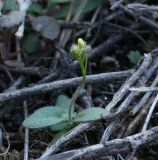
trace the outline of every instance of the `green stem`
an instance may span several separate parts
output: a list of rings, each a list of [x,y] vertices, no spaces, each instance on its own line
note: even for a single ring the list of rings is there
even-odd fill
[[[70,101],[69,108],[68,117],[70,122],[72,120],[74,111],[75,102],[80,93],[81,89],[83,89],[85,85],[86,78],[83,77],[82,82],[81,80],[80,84],[73,95]]]
[[[84,54],[85,57],[81,56],[80,55],[77,59],[80,65],[81,70],[82,74],[82,78],[83,77],[81,82],[80,83],[80,84],[73,95],[70,101],[69,107],[68,116],[69,121],[72,121],[74,112],[75,102],[80,93],[81,89],[84,88],[86,80],[87,64],[88,59],[87,54],[88,53],[84,53]],[[83,53],[81,53],[79,54],[83,54]]]
[[[85,64],[81,61],[79,61],[82,73],[82,77],[83,76],[81,83],[80,81],[80,84],[73,95],[70,101],[69,108],[68,117],[70,122],[73,118],[74,109],[75,105],[75,102],[80,93],[81,89],[83,89],[85,85],[86,79],[87,64],[87,59],[88,59],[86,55]]]

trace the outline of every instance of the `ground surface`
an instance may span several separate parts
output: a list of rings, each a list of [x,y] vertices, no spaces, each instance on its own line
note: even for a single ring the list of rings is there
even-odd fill
[[[1,121],[0,126],[0,142],[2,154],[8,149],[7,153],[1,157],[12,160],[38,158],[43,154],[47,147],[53,145],[52,140],[55,139],[56,132],[52,132],[49,128],[27,130],[21,125],[25,118],[39,108],[50,105],[54,105],[58,96],[62,94],[71,98],[80,81],[71,79],[81,77],[80,67],[70,52],[71,45],[75,43],[80,36],[93,48],[89,54],[87,75],[97,75],[87,78],[87,83],[76,102],[76,112],[95,106],[105,108],[116,114],[122,110],[121,115],[116,118],[109,121],[104,119],[93,125],[89,123],[80,124],[77,129],[70,133],[62,142],[59,139],[54,147],[53,153],[60,153],[99,144],[102,137],[102,141],[121,139],[141,132],[143,127],[143,134],[146,135],[146,130],[157,126],[158,120],[157,109],[157,105],[153,106],[153,102],[157,103],[156,96],[156,92],[137,93],[128,91],[132,87],[136,87],[149,86],[156,87],[158,82],[157,73],[158,64],[157,52],[158,26],[157,22],[158,14],[158,7],[156,1],[130,1],[126,0],[112,1],[93,0],[59,1],[32,1],[29,8],[22,10],[23,5],[28,5],[29,0],[15,2],[14,1],[0,1],[0,8],[3,2],[2,13],[2,17],[0,17],[0,53],[1,58],[0,71],[0,117]],[[75,151],[72,154],[73,159],[80,157],[87,159],[114,159],[119,160],[125,159],[152,160],[156,160],[158,156],[157,130],[155,130],[155,141],[152,134],[143,140],[138,148],[125,150],[117,150],[116,145],[112,146],[111,151],[104,153],[100,150],[95,154],[91,147],[88,152],[89,157],[87,158],[85,154],[78,156],[79,152]],[[114,120],[114,130],[110,129],[109,133],[104,132]],[[19,28],[24,26],[24,34]],[[149,123],[146,122],[147,115],[149,115]],[[125,82],[125,85],[122,90],[120,88]],[[152,105],[154,111],[150,110]],[[150,142],[146,141],[149,137]],[[99,76],[100,72],[104,74]],[[71,153],[67,153],[70,157]],[[147,124],[146,128],[143,126]],[[64,159],[62,157],[57,159]]]

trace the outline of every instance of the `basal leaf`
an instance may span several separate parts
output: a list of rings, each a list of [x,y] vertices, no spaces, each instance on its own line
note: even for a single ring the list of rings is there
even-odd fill
[[[56,106],[60,107],[61,108],[66,111],[68,111],[69,107],[70,100],[67,96],[61,95],[59,96],[58,97],[56,102]]]
[[[52,131],[59,131],[65,129],[70,129],[72,127],[73,123],[71,122],[65,121],[54,125],[50,127]]]
[[[53,18],[48,16],[38,16],[40,17],[35,18],[32,23],[33,29],[38,32],[40,32],[43,37],[48,39],[53,40],[58,37],[60,30],[60,26],[58,22]]]
[[[50,107],[46,107],[36,110],[32,115],[25,119],[24,123],[23,121],[23,126],[29,128],[41,128],[51,126],[53,125],[61,122],[65,120],[61,117],[63,110],[57,107],[52,107],[52,106]]]
[[[93,108],[89,108],[82,111],[77,114],[74,120],[74,122],[82,122],[93,121],[101,119],[102,117],[109,116],[110,114],[110,112],[102,108],[96,107],[91,107]]]

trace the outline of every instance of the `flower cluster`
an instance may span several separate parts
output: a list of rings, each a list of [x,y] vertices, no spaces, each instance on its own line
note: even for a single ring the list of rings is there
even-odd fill
[[[88,53],[90,52],[91,48],[82,38],[78,38],[77,44],[72,45],[71,50],[71,51],[73,55],[78,61],[80,65],[83,77],[84,77],[86,76],[87,64]]]
[[[86,44],[86,43],[82,38],[78,38],[77,44],[72,45],[71,50],[72,53],[74,57],[78,60],[82,59],[80,58],[85,58],[85,54],[86,55],[90,52],[91,48],[90,46]]]

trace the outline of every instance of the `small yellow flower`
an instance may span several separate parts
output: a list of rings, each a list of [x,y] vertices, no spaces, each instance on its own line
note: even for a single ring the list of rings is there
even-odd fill
[[[72,55],[80,62],[78,63],[84,63],[86,57],[89,52],[90,52],[91,48],[88,44],[87,46],[87,44],[82,38],[78,38],[77,43],[77,44],[72,45],[71,50]]]
[[[81,47],[79,48],[84,48],[86,46],[86,42],[81,38],[78,38],[78,42],[77,40],[79,46]]]

